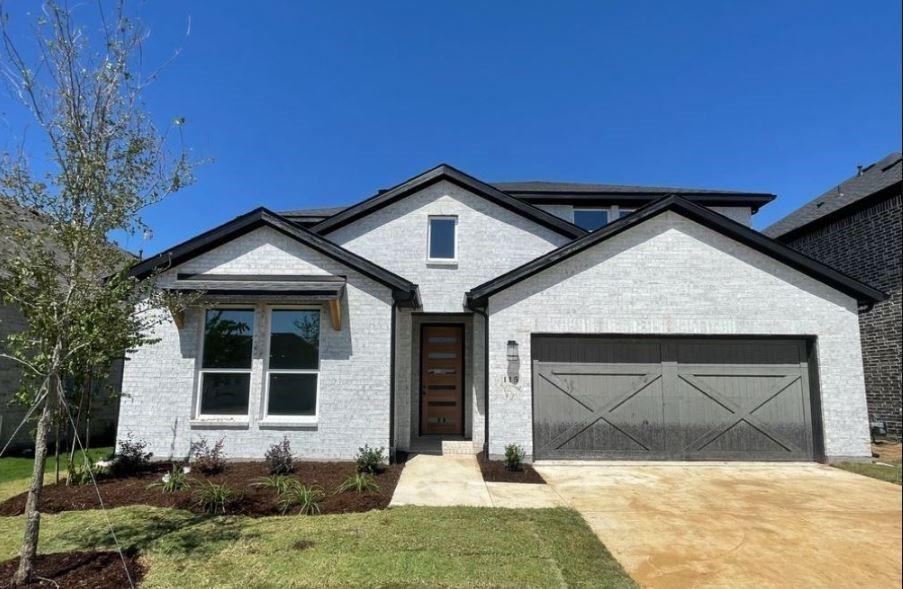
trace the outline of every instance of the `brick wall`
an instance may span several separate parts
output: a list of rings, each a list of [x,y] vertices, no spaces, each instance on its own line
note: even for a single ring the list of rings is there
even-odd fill
[[[506,444],[518,443],[532,454],[532,425],[530,345],[531,333],[685,334],[728,335],[795,335],[816,337],[825,450],[829,458],[870,456],[870,451],[856,300],[763,254],[672,212],[666,212],[529,278],[489,298],[490,425],[490,454],[501,455]],[[517,340],[521,359],[520,380],[516,386],[507,381],[506,341]]]
[[[860,314],[860,325],[865,371],[865,383],[870,415],[875,419],[887,421],[889,433],[901,436],[901,363],[903,332],[903,298],[901,292],[903,257],[903,208],[901,204],[901,194],[897,194],[828,224],[791,239],[788,245],[890,295],[889,299]]]

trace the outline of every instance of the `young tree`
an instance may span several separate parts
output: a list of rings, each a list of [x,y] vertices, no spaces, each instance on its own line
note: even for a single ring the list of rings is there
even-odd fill
[[[138,282],[127,275],[134,259],[107,241],[112,231],[132,235],[146,230],[140,216],[143,209],[191,183],[194,163],[181,147],[170,150],[168,133],[155,128],[140,98],[156,74],[142,77],[140,58],[147,31],[127,14],[123,1],[108,3],[101,0],[89,16],[94,26],[78,26],[73,10],[52,0],[46,0],[32,25],[35,44],[26,53],[9,25],[9,16],[0,2],[2,71],[13,93],[33,115],[49,155],[34,166],[24,153],[5,154],[0,163],[0,195],[13,203],[19,219],[13,236],[14,252],[0,256],[0,297],[20,310],[25,320],[24,330],[11,336],[1,354],[23,366],[25,401],[36,409],[37,419],[33,476],[27,498],[25,530],[15,585],[33,581],[40,522],[40,505],[49,430],[56,412],[71,423],[66,388],[89,372],[94,378],[103,378],[113,360],[148,341],[148,331],[164,315],[158,311],[181,303],[172,296],[156,291],[152,280]]]

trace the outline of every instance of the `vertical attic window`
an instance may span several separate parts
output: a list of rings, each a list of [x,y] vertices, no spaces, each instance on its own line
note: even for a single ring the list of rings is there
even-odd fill
[[[433,262],[452,262],[456,261],[457,248],[456,235],[457,217],[453,216],[430,216],[428,230],[428,261]]]

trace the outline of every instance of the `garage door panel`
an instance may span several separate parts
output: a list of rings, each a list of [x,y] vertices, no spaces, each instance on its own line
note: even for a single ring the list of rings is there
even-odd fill
[[[619,338],[567,338],[560,335],[534,347],[534,452],[538,458],[607,458],[709,460],[807,460],[813,457],[810,399],[805,364],[790,362],[803,356],[804,341],[758,341],[649,339],[632,348],[629,355],[636,359],[636,350],[643,350],[644,358],[661,357],[661,363],[587,362],[578,350],[581,345],[599,349],[614,348],[626,342]],[[545,362],[542,354],[549,353],[560,360],[562,352],[551,348],[563,342],[577,362]],[[734,359],[733,365],[707,361],[706,351],[718,359]],[[616,358],[626,356],[611,350],[605,357]],[[676,362],[678,358],[693,359],[692,365]],[[658,346],[658,352],[648,353],[652,346]]]
[[[646,454],[661,449],[662,412],[661,407],[661,365],[639,365],[619,368],[581,364],[568,365],[550,364],[536,364],[534,368],[536,379],[534,385],[540,392],[535,398],[535,415],[543,417],[535,422],[536,438],[541,440],[549,455],[566,456],[575,453],[597,456],[620,452]]]

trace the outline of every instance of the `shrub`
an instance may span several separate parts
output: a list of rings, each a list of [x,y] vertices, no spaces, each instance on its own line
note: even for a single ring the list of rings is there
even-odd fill
[[[378,474],[382,470],[385,460],[384,448],[370,448],[367,444],[359,449],[356,459],[357,469],[359,473]]]
[[[160,482],[151,484],[148,488],[160,487],[163,493],[171,493],[190,488],[190,481],[188,476],[191,469],[187,466],[181,466],[177,464],[173,464],[170,471],[163,475]]]
[[[506,470],[513,471],[521,471],[523,468],[523,461],[525,457],[525,451],[518,445],[514,444],[510,444],[505,447],[505,457],[504,461]]]
[[[67,478],[67,484],[75,486],[87,485],[92,483],[91,470],[94,466],[89,457],[85,458],[85,463],[79,464],[73,464],[68,473]]]
[[[270,473],[274,475],[286,475],[294,470],[293,458],[289,440],[286,435],[282,442],[271,445],[264,456]]]
[[[191,444],[190,453],[197,468],[202,472],[209,475],[216,474],[222,471],[225,467],[224,438],[220,438],[211,448],[205,438],[201,438]]]
[[[379,492],[379,486],[373,476],[367,473],[356,473],[348,476],[341,484],[338,488],[338,492],[343,493],[353,491],[360,493]]]
[[[308,515],[319,514],[321,510],[320,504],[325,498],[325,494],[320,488],[312,486],[307,486],[297,481],[294,481],[285,492],[280,495],[277,504],[283,514],[287,513],[291,509],[297,507],[301,514]]]
[[[238,494],[233,490],[225,485],[212,483],[208,482],[194,493],[194,498],[198,506],[202,508],[205,513],[212,514],[220,513],[225,514],[229,508],[238,498]]]
[[[274,475],[267,477],[263,477],[252,484],[253,486],[267,488],[273,490],[278,495],[282,495],[294,484],[298,483],[297,479],[283,475]]]
[[[153,455],[151,452],[146,452],[147,443],[139,439],[134,439],[130,432],[124,440],[120,440],[118,449],[115,454],[111,469],[114,475],[121,476],[126,476],[138,473],[146,469]]]

